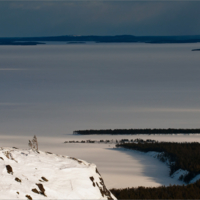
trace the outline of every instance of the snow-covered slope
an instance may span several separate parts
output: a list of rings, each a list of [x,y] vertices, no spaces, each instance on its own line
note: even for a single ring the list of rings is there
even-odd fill
[[[57,155],[49,152],[36,151],[30,150],[25,150],[14,148],[0,148],[0,199],[110,199],[116,199],[106,187],[102,178],[97,169],[96,165],[88,163],[82,160],[66,156]]]

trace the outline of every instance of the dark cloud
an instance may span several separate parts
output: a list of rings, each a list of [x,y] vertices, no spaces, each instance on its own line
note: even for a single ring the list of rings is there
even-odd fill
[[[1,16],[0,21],[1,31],[0,36],[35,36],[58,35],[68,35],[72,34],[81,35],[88,35],[92,34],[97,35],[112,35],[121,34],[144,35],[195,35],[200,34],[200,2],[190,1],[178,1],[174,2],[168,1],[106,1],[61,1],[57,2],[51,1],[41,1],[31,2],[20,1],[4,2],[0,1],[0,10]]]

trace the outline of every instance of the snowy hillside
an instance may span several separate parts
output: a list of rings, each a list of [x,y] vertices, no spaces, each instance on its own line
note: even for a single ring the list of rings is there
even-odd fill
[[[14,148],[0,148],[0,199],[110,199],[116,199],[106,187],[102,178],[97,169],[96,165],[71,157],[58,155],[48,152],[25,150]]]

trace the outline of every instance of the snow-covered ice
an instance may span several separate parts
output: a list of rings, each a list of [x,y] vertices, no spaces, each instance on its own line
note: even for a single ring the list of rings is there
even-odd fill
[[[109,139],[107,140],[133,139],[140,138],[144,140],[151,139],[160,141],[179,142],[200,142],[200,134],[186,135],[181,134],[179,135],[110,135],[68,135],[56,137],[48,137],[38,136],[39,149],[43,151],[49,151],[53,152],[57,154],[65,155],[85,160],[91,163],[95,163],[104,179],[105,184],[109,189],[114,188],[120,188],[144,186],[145,187],[155,187],[163,185],[182,185],[183,182],[169,176],[170,170],[168,166],[164,163],[142,152],[130,150],[124,150],[121,148],[114,148],[114,145],[106,144],[80,144],[82,143],[74,144],[64,143],[64,141],[69,140],[87,140],[89,139],[94,140]],[[27,148],[30,136],[12,136],[0,135],[0,146],[16,146],[24,149]]]
[[[15,148],[1,147],[0,150],[0,199],[110,199],[116,199],[106,187],[102,178],[95,164],[91,164],[83,160],[72,157],[59,155],[49,152],[17,149]]]

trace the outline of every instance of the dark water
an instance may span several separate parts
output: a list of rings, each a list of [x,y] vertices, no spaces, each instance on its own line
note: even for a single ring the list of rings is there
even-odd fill
[[[74,45],[57,45],[35,46],[0,46],[0,135],[56,135],[71,134],[73,130],[82,129],[146,128],[199,128],[200,106],[200,52],[191,52],[191,49],[200,48],[200,44],[80,44]]]

